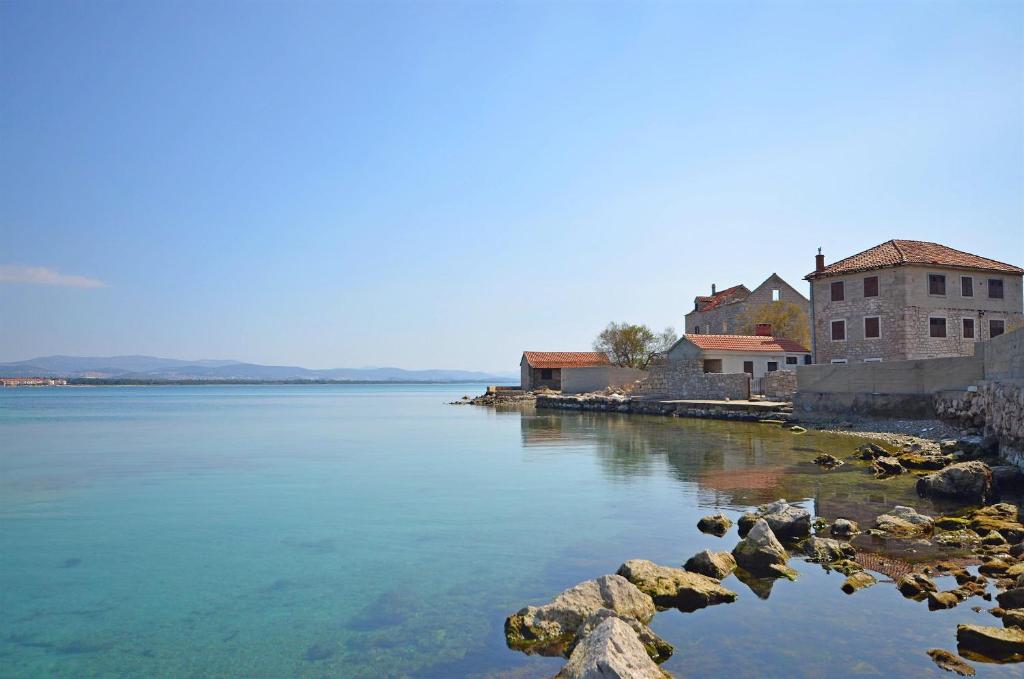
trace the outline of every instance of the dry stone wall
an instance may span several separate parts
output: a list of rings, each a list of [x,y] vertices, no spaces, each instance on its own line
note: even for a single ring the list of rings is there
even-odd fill
[[[777,400],[791,400],[797,391],[797,376],[796,371],[775,371],[766,373],[764,377],[764,382],[765,396],[770,399]]]
[[[663,361],[650,366],[647,378],[642,381],[633,393],[636,397],[661,399],[736,400],[748,399],[750,395],[750,377],[745,373],[704,373],[700,360],[680,360],[678,361]]]
[[[985,436],[996,436],[999,440],[1000,455],[1009,462],[1024,469],[1024,383],[988,381],[978,385],[976,391],[950,392],[938,393],[935,398],[935,410],[941,418],[956,421],[961,426],[968,429],[975,429]]]

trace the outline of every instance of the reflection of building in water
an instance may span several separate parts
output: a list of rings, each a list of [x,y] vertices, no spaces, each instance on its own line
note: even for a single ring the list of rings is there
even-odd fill
[[[856,439],[814,432],[799,436],[780,428],[756,424],[681,418],[544,410],[521,415],[521,434],[524,448],[575,448],[572,453],[591,452],[607,474],[614,477],[665,475],[691,487],[684,492],[695,493],[700,507],[742,509],[783,498],[801,503],[816,515],[830,518],[845,517],[868,526],[876,516],[900,503],[931,510],[930,503],[917,500],[911,484],[895,484],[873,478],[863,465],[854,461],[828,473],[811,462],[818,453],[829,452],[843,459],[857,447]]]

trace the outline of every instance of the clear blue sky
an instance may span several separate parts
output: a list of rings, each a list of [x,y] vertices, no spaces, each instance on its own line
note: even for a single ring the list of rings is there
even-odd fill
[[[399,366],[515,371],[521,349],[583,350],[610,319],[674,327],[709,285],[756,284],[775,270],[801,290],[819,245],[831,261],[894,237],[930,240],[1019,264],[1024,263],[1024,8],[1021,2],[509,3],[6,2],[0,14],[0,361],[54,353],[93,355],[139,353],[181,358],[225,358],[313,367]]]

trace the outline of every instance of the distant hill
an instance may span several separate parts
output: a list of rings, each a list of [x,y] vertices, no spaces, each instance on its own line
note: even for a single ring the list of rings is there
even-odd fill
[[[360,368],[311,369],[295,366],[270,366],[227,360],[202,360],[192,361],[140,356],[89,357],[47,356],[16,362],[0,363],[0,377],[63,377],[117,379],[174,380],[259,380],[263,381],[316,380],[404,382],[507,382],[518,377],[511,374],[502,375],[471,371],[434,369],[424,370],[409,370],[388,367]]]

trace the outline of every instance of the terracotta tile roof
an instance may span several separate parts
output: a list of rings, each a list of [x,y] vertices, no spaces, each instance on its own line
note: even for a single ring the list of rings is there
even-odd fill
[[[684,338],[704,350],[732,351],[743,352],[792,352],[809,353],[809,350],[794,340],[778,337],[762,336],[720,335],[702,334],[685,334]]]
[[[610,361],[607,355],[601,352],[547,352],[525,351],[523,355],[529,365],[535,368],[549,368],[582,367],[610,365]]]
[[[698,296],[696,299],[698,306],[698,311],[708,311],[728,303],[740,301],[748,296],[751,292],[744,285],[740,284],[723,290],[709,296]]]
[[[804,278],[809,279],[909,264],[917,264],[951,268],[981,270],[1014,274],[1024,274],[1024,269],[1008,264],[987,258],[953,249],[943,245],[929,242],[906,240],[891,240],[826,266],[822,272],[812,272]]]

